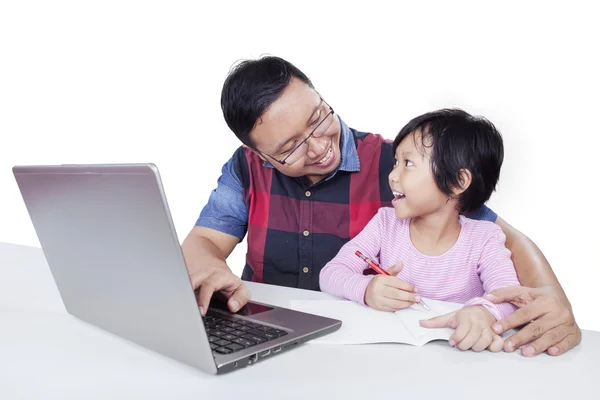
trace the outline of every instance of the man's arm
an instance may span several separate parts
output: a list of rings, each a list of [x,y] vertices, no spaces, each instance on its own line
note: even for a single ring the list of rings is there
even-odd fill
[[[207,311],[212,295],[217,292],[228,298],[228,306],[231,312],[236,312],[250,300],[250,293],[240,278],[233,274],[227,265],[225,260],[246,234],[248,219],[248,211],[244,201],[242,183],[236,171],[236,159],[243,150],[239,149],[234,156],[224,164],[221,175],[218,180],[217,188],[212,192],[206,205],[202,210],[195,226],[187,236],[182,245],[182,250],[194,289],[199,289],[198,301],[202,315]]]
[[[194,289],[199,289],[198,300],[202,316],[206,312],[212,296],[216,291],[224,294],[228,299],[228,305],[231,312],[236,312],[249,301],[251,295],[241,279],[233,274],[225,261],[239,242],[239,238],[216,230],[200,226],[195,226],[188,235],[181,246],[186,264]]]
[[[498,216],[496,222],[502,229],[506,237],[506,247],[512,252],[512,258],[519,280],[524,287],[511,287],[498,289],[487,296],[488,300],[498,303],[509,301],[520,309],[494,325],[493,329],[499,334],[520,326],[527,325],[505,341],[504,351],[513,351],[523,345],[521,353],[526,356],[536,355],[547,350],[549,355],[559,355],[569,350],[581,341],[581,332],[575,321],[573,311],[565,293],[544,255],[533,241]]]
[[[567,303],[567,298],[558,280],[545,257],[541,251],[531,239],[509,224],[500,217],[497,217],[496,224],[500,226],[506,237],[506,246],[512,253],[512,258],[519,280],[523,286],[534,287],[555,286]]]

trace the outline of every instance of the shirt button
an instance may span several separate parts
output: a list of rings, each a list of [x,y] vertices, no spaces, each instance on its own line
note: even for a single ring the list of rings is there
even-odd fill
[[[310,191],[306,191],[305,194],[306,197],[310,197],[311,196],[311,192]]]
[[[310,234],[308,230],[305,230],[303,233],[303,235],[306,236],[304,237],[309,236],[309,234]]]
[[[304,273],[308,273],[309,272],[309,268],[308,267],[304,267],[303,270]]]

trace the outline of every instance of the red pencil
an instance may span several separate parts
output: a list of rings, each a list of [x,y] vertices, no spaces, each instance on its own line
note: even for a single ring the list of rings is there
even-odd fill
[[[354,253],[369,265],[369,266],[379,274],[390,276],[390,275],[387,271],[382,269],[378,264],[369,258],[363,255],[361,251],[358,250]],[[426,309],[430,312],[430,307],[426,305],[422,299],[419,303],[420,304]]]
[[[357,250],[355,254],[363,260],[374,270],[378,273],[381,274],[390,276],[390,274],[386,271],[381,268],[378,264],[369,258],[365,256],[358,250]]]

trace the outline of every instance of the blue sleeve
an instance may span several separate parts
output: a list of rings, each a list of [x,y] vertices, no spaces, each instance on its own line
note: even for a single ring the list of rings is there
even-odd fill
[[[222,173],[217,182],[217,188],[212,191],[207,204],[202,210],[198,219],[195,225],[205,227],[238,237],[241,241],[247,232],[248,212],[243,196],[243,189],[241,181],[234,171],[234,162],[232,157],[222,168]]]
[[[464,215],[469,218],[476,220],[484,220],[492,222],[496,222],[498,216],[494,211],[487,207],[488,206],[483,205],[483,206],[476,210],[472,212],[466,213]]]

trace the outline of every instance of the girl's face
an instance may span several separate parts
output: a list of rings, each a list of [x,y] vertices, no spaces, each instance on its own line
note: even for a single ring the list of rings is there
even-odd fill
[[[395,165],[389,176],[389,182],[391,189],[395,196],[392,204],[395,210],[395,215],[400,219],[420,217],[435,213],[448,206],[453,206],[448,200],[448,196],[441,192],[435,182],[431,168],[430,152],[431,148],[423,147],[420,132],[412,133],[401,141],[395,153]]]

